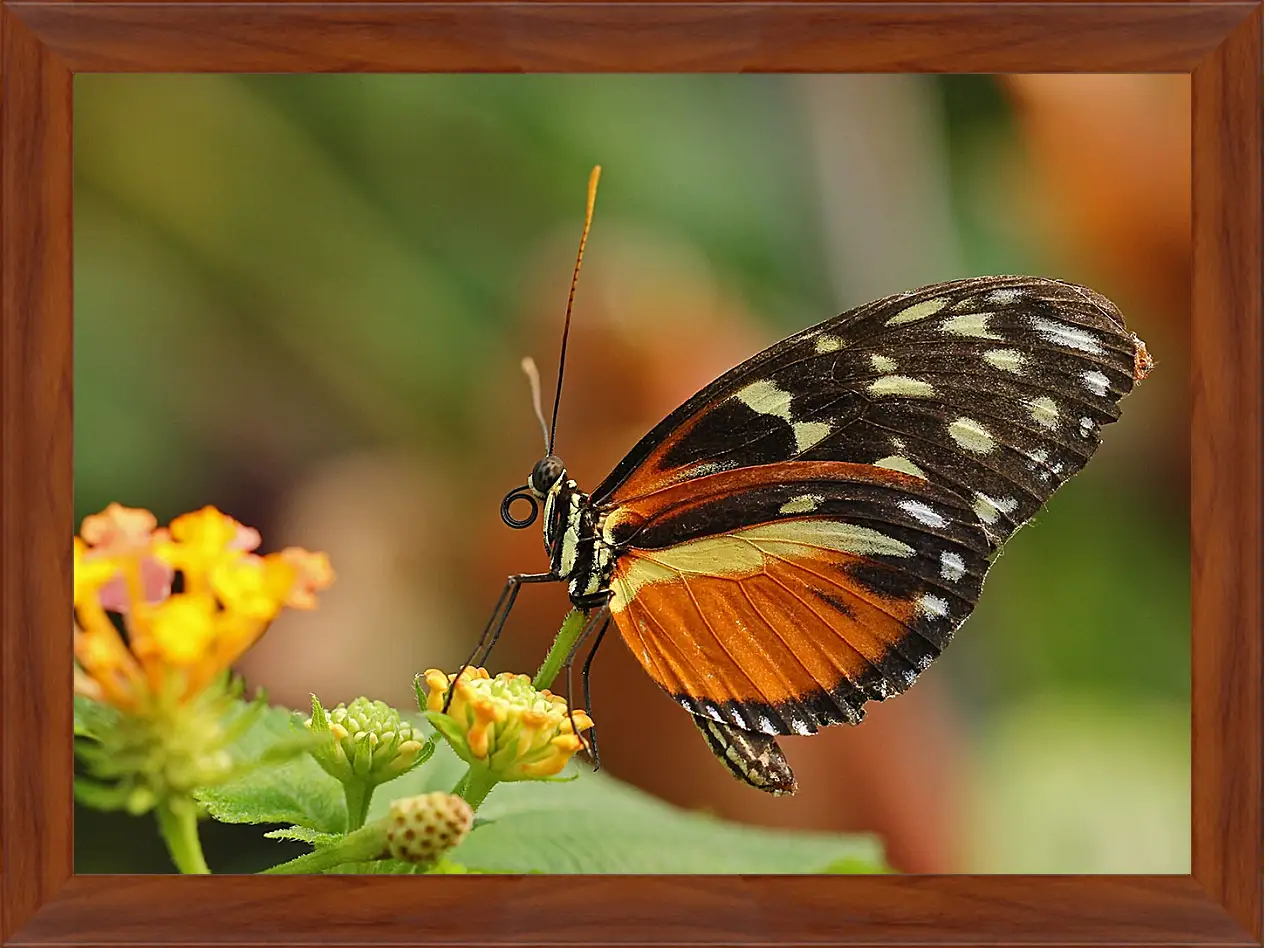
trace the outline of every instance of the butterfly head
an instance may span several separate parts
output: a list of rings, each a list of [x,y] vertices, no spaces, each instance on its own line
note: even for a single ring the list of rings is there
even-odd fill
[[[539,514],[541,501],[547,501],[551,493],[556,492],[566,477],[565,465],[560,458],[552,454],[548,454],[534,465],[525,484],[510,491],[503,500],[501,507],[502,520],[509,526],[516,529],[523,529],[534,523]],[[529,510],[525,517],[515,517],[511,509],[512,505],[520,499],[529,505]]]
[[[537,498],[541,499],[545,498],[553,487],[565,477],[566,469],[561,459],[555,455],[549,454],[536,463],[528,479],[527,486]]]

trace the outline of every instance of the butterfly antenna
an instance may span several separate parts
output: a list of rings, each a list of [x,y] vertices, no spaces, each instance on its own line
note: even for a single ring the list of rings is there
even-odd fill
[[[552,454],[563,379],[563,374],[572,309],[581,262],[592,219],[598,183],[601,171],[600,164],[592,169],[589,180],[585,220],[569,293],[562,339],[556,391],[551,423],[547,443],[547,453]]]
[[[540,378],[537,366],[531,356],[522,358],[521,366],[529,381],[534,412],[541,427],[547,455],[549,452],[549,432],[543,415]]]

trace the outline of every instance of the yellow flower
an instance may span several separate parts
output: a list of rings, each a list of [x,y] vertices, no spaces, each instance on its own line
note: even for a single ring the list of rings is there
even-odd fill
[[[78,537],[74,537],[73,589],[73,603],[77,606],[95,593],[118,573],[119,568],[114,559],[108,556],[88,556],[88,544]]]
[[[273,554],[266,557],[247,555],[235,560],[225,558],[215,565],[210,575],[211,584],[216,594],[229,610],[261,620],[271,620],[285,603],[295,586],[296,568],[279,554]]]
[[[148,645],[152,645],[152,655],[173,667],[186,667],[197,663],[207,652],[216,635],[216,603],[206,594],[177,594],[171,596],[156,607],[151,614]]]
[[[334,578],[326,556],[295,548],[261,557],[250,552],[260,544],[260,534],[210,506],[175,519],[168,529],[157,529],[157,520],[151,512],[112,504],[101,513],[86,517],[74,545],[75,647],[78,691],[103,698],[121,710],[136,712],[172,695],[179,704],[190,701],[261,636],[282,607],[293,599],[304,609],[315,605],[314,590],[327,587]],[[170,593],[175,571],[182,575],[183,592]],[[109,613],[120,615],[127,634],[126,644]]]
[[[155,545],[156,555],[163,561],[184,573],[189,591],[200,592],[211,574],[222,566],[236,562],[259,545],[260,535],[210,505],[200,510],[177,517]]]
[[[558,774],[574,754],[586,746],[582,733],[594,725],[585,711],[568,710],[566,701],[547,690],[536,691],[528,676],[502,672],[493,678],[484,668],[467,667],[459,678],[432,668],[424,673],[427,716],[462,759],[474,766],[483,766],[500,782],[544,778]],[[454,692],[446,713],[442,710],[451,687]]]

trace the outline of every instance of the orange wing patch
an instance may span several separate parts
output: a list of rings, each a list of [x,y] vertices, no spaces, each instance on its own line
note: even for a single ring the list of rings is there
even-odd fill
[[[913,548],[876,530],[833,520],[795,519],[763,524],[658,550],[630,549],[621,557],[612,580],[611,610],[623,637],[648,673],[691,712],[764,733],[812,733],[825,724],[860,721],[864,702],[904,691],[938,653],[951,628],[928,635],[927,624],[957,624],[951,613],[969,611],[970,604],[929,592],[913,599],[882,595],[856,578],[857,567],[885,568],[869,557],[915,557]]]

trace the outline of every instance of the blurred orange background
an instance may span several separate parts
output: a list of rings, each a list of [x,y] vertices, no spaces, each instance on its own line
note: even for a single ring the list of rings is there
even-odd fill
[[[780,337],[880,295],[978,273],[1032,273],[1084,282],[1115,300],[1158,361],[1089,467],[1007,546],[954,645],[905,697],[872,707],[864,725],[783,742],[802,789],[794,798],[771,799],[736,782],[707,752],[691,724],[611,635],[595,663],[593,701],[606,769],[673,802],[756,824],[879,832],[897,869],[913,872],[1188,872],[1189,862],[1189,596],[1188,573],[1189,83],[1181,76],[328,76],[278,77],[77,75],[76,80],[76,503],[79,518],[115,500],[169,517],[210,502],[263,532],[269,543],[328,550],[339,578],[315,613],[283,617],[239,668],[275,702],[303,708],[314,691],[327,706],[363,694],[411,707],[413,672],[463,661],[508,573],[546,569],[539,532],[505,529],[497,505],[542,453],[519,359],[534,356],[549,394],[589,167],[603,164],[603,183],[575,306],[557,448],[581,486],[591,490],[646,430],[712,378]],[[526,587],[491,668],[534,671],[568,608],[563,588]],[[78,814],[77,869],[106,866],[103,850],[128,831],[116,818]],[[162,871],[162,851],[135,844],[130,871]]]

